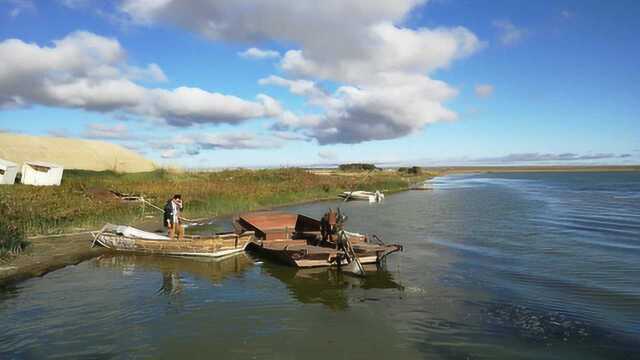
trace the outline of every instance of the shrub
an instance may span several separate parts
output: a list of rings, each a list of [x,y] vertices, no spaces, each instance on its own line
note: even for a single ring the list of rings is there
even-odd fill
[[[3,258],[9,255],[15,255],[23,251],[30,243],[25,238],[24,233],[16,224],[8,223],[6,220],[0,219],[0,258]],[[0,205],[0,210],[4,210],[2,206]]]
[[[418,175],[422,174],[422,168],[417,166],[412,166],[414,167],[400,167],[397,172],[404,173],[411,175]]]

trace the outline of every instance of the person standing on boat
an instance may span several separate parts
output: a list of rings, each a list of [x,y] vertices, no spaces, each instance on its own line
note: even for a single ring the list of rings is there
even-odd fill
[[[184,229],[181,223],[181,214],[183,207],[182,199],[180,194],[175,194],[172,199],[169,199],[165,205],[164,210],[164,226],[168,228],[168,232],[169,238],[173,239],[175,235],[179,240],[183,240],[184,234]]]

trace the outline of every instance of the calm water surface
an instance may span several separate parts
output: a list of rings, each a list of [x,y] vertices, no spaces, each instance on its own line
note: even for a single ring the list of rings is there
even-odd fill
[[[339,206],[349,215],[348,226],[355,231],[380,234],[386,241],[404,244],[405,252],[390,256],[384,268],[362,279],[327,270],[295,270],[242,254],[219,262],[126,255],[108,255],[0,290],[0,358],[182,358],[379,359],[463,359],[472,358],[539,359],[640,359],[640,173],[532,174],[490,174],[441,177],[432,181],[433,191],[412,191],[389,196],[384,204],[328,202],[289,208],[318,218],[329,206]]]

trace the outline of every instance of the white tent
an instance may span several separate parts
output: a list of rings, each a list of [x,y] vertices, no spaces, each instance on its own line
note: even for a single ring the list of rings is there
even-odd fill
[[[0,160],[0,184],[14,184],[16,176],[18,171],[18,167],[15,163],[1,159]]]
[[[22,167],[22,175],[21,180],[22,184],[42,186],[60,185],[63,173],[63,167],[59,165],[44,162],[26,161]]]

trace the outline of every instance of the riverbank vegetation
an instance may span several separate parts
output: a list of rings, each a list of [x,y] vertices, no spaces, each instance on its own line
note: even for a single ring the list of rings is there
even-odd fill
[[[25,237],[23,230],[8,217],[0,216],[0,259],[6,258],[7,256],[16,255],[22,252],[29,244]],[[0,203],[0,214],[8,214],[8,210],[4,204]]]
[[[232,170],[216,172],[175,172],[160,170],[151,172],[126,174],[107,171],[100,172],[69,170],[65,172],[61,187],[38,187],[18,185],[0,187],[0,207],[3,213],[1,217],[27,235],[47,234],[94,229],[107,222],[118,223],[132,223],[144,216],[158,214],[156,210],[137,202],[124,203],[110,191],[141,196],[160,207],[175,193],[181,193],[186,204],[184,216],[188,218],[211,217],[236,213],[292,203],[335,198],[338,193],[349,190],[388,191],[400,191],[423,178],[395,172],[376,172],[372,174],[347,176],[330,174],[318,175],[302,169],[285,169],[255,170]]]

